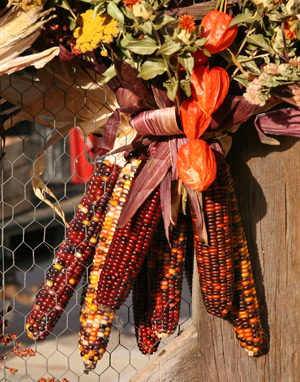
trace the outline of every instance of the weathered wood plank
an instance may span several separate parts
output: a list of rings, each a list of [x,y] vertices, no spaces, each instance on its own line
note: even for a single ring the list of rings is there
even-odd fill
[[[195,382],[199,381],[197,373],[198,367],[198,358],[197,354],[198,350],[197,335],[197,331],[196,327],[192,325],[192,326],[185,330],[162,350],[152,358],[150,362],[146,366],[141,369],[131,378],[129,382],[180,382],[184,381]]]
[[[300,369],[299,350],[299,339],[300,313],[299,309],[300,293],[299,285],[300,279],[300,236],[299,232],[300,222],[300,141],[294,138],[280,137],[281,146],[266,146],[259,142],[254,127],[249,124],[235,135],[230,161],[252,261],[263,325],[266,336],[263,354],[257,358],[249,358],[244,350],[239,345],[235,337],[232,326],[229,322],[215,318],[206,313],[203,304],[200,304],[199,315],[199,366],[202,371],[200,381],[208,381],[237,382],[241,381],[254,382],[284,381],[291,382],[299,380]]]

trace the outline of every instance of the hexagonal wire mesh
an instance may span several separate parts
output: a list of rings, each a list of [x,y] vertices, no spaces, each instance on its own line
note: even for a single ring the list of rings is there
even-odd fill
[[[79,126],[90,133],[102,127],[105,122],[104,116],[115,108],[106,88],[100,88],[98,76],[93,72],[67,64],[53,63],[38,72],[30,70],[0,78],[1,112],[2,120],[7,131],[6,136],[6,153],[1,162],[1,298],[3,309],[11,306],[12,310],[4,315],[9,321],[9,326],[4,329],[4,319],[2,325],[5,333],[16,333],[16,341],[36,351],[36,356],[20,358],[12,354],[3,362],[4,366],[15,368],[19,370],[14,375],[7,369],[1,366],[1,381],[37,381],[41,378],[66,379],[70,382],[77,381],[126,381],[150,358],[139,353],[135,338],[131,300],[131,295],[117,313],[107,350],[103,357],[98,363],[96,370],[87,377],[83,372],[83,366],[78,349],[79,318],[81,294],[86,285],[86,281],[81,281],[65,311],[55,328],[45,341],[33,341],[26,336],[25,323],[36,292],[44,281],[47,269],[51,266],[54,255],[65,235],[66,228],[61,219],[54,210],[36,197],[32,190],[30,170],[34,164],[35,156],[48,139],[65,129],[58,141],[46,150],[46,169],[42,177],[45,183],[57,197],[65,214],[67,222],[71,220],[85,189],[85,182],[92,174],[93,166],[86,161],[87,150],[101,138],[88,134],[86,139],[72,127]],[[184,279],[180,321],[177,333],[161,343],[160,349],[173,338],[188,324],[191,313],[191,301],[186,281]],[[7,345],[4,349],[2,344],[1,355],[13,348]],[[126,135],[123,134],[122,143],[126,143]],[[120,160],[117,155],[114,160]]]

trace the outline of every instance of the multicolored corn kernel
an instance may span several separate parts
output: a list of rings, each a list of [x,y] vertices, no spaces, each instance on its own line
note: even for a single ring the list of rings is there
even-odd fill
[[[232,224],[233,249],[234,257],[234,297],[231,309],[231,316],[238,341],[246,350],[250,356],[254,356],[258,354],[261,348],[263,340],[263,334],[259,312],[259,306],[253,276],[250,257],[246,238],[242,223],[237,200],[234,189],[233,181],[230,172],[229,166],[225,165],[229,184],[231,204]]]
[[[147,258],[146,258],[138,275],[134,283],[132,293],[133,314],[135,330],[135,334],[137,342],[138,347],[141,352],[146,355],[150,355],[157,351],[160,341],[159,339],[152,329],[150,319],[151,307],[149,290],[148,281],[148,275]]]
[[[196,233],[196,220],[193,211],[191,211],[194,231],[196,257],[200,282],[200,286],[204,303],[208,312],[218,317],[225,317],[231,308],[233,297],[233,262],[232,243],[230,221],[230,199],[228,182],[225,170],[225,165],[219,162],[216,179],[207,190],[203,192],[203,204],[205,220],[208,232],[209,244],[200,241]]]
[[[29,338],[43,340],[53,329],[74,292],[74,291],[80,280],[85,267],[89,265],[95,250],[95,246],[104,218],[108,202],[110,198],[115,184],[118,177],[119,168],[106,160],[97,164],[94,173],[87,184],[86,191],[67,230],[66,237],[61,244],[55,255],[53,265],[48,269],[43,287],[37,293],[33,307],[27,318],[26,324],[26,328]]]
[[[80,320],[81,326],[79,337],[79,342],[78,346],[84,363],[85,369],[88,372],[94,369],[99,358],[101,358],[106,348],[110,331],[111,325],[107,325],[103,333],[99,332],[103,314],[109,317],[113,316],[113,309],[105,304],[97,301],[98,286],[100,275],[114,237],[122,209],[126,202],[133,179],[136,174],[141,160],[132,157],[129,162],[125,164],[121,171],[117,182],[114,188],[107,212],[103,223],[89,276],[89,282],[82,308]],[[89,335],[90,330],[89,325],[92,325],[95,335],[86,348],[86,339]],[[99,343],[102,345],[94,345]]]
[[[150,288],[153,305],[151,319],[152,328],[159,338],[164,338],[169,336],[174,333],[178,325],[180,312],[183,271],[186,251],[187,231],[187,220],[185,215],[179,213],[176,226],[175,225],[170,233],[170,244],[166,238],[163,223],[159,228],[157,233],[159,236],[154,238],[152,248],[149,255]]]
[[[194,252],[194,237],[193,232],[192,221],[190,215],[191,214],[188,214],[187,221],[187,235],[186,252],[184,266],[184,272],[187,282],[190,294],[192,297],[193,272],[194,270],[194,257],[195,259]]]

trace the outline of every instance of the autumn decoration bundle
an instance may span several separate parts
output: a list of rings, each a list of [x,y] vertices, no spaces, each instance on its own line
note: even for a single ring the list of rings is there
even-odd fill
[[[115,313],[132,290],[136,336],[139,348],[145,355],[157,351],[161,339],[174,333],[178,324],[184,263],[187,279],[191,278],[193,259],[195,253],[203,301],[208,312],[218,317],[229,317],[239,342],[251,356],[259,355],[263,344],[263,334],[247,242],[242,224],[229,166],[225,159],[230,149],[233,133],[252,116],[256,114],[255,125],[262,143],[280,144],[266,133],[299,136],[300,107],[300,4],[294,0],[250,0],[189,3],[170,0],[133,0],[45,1],[44,9],[52,8],[56,16],[43,25],[40,35],[32,47],[40,52],[59,45],[58,59],[65,65],[71,65],[98,73],[102,86],[114,93],[114,103],[101,126],[102,145],[93,149],[96,161],[94,174],[87,183],[86,191],[70,224],[27,319],[26,329],[30,338],[42,341],[51,332],[63,312],[83,274],[88,271],[89,280],[83,301],[80,319],[79,348],[87,373],[95,368],[106,349]],[[119,125],[125,122],[133,133],[131,141],[116,146]],[[112,156],[123,152],[122,161],[115,163]]]

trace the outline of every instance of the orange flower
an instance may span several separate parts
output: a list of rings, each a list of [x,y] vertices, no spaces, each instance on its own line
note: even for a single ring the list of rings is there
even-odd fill
[[[128,7],[128,8],[132,10],[133,9],[133,5],[136,4],[141,3],[141,0],[124,0],[123,3],[123,5]]]
[[[297,28],[295,22],[297,19],[295,16],[284,21],[284,29],[285,37],[288,39],[293,40],[297,39],[297,34],[296,36]]]
[[[196,29],[194,17],[190,15],[185,14],[180,17],[179,18],[180,23],[179,26],[180,29],[185,29],[189,33],[193,32]]]

